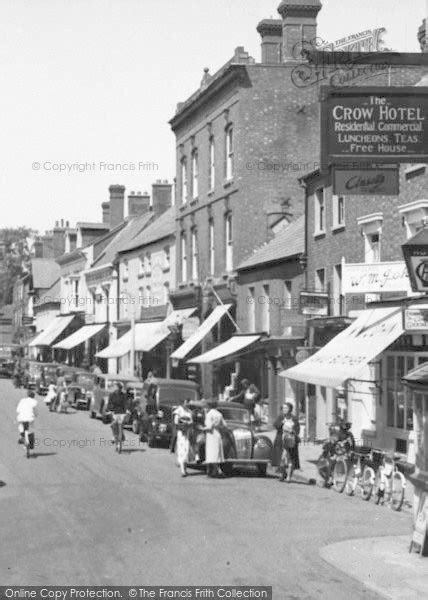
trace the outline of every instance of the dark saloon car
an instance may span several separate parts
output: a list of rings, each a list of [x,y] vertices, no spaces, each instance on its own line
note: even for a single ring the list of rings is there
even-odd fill
[[[143,385],[137,378],[125,375],[111,374],[94,375],[95,382],[91,397],[89,408],[91,418],[101,417],[105,423],[111,420],[107,411],[107,407],[109,396],[114,390],[117,382],[122,383],[123,387],[129,398],[130,402],[131,415],[124,427],[132,427],[136,432],[138,428],[138,414],[142,398],[142,391]]]
[[[79,408],[83,407],[85,410],[89,410],[93,398],[94,388],[97,383],[98,376],[92,373],[85,371],[81,371],[74,374],[72,382],[69,384],[68,389],[69,400],[74,408]]]
[[[180,404],[180,401],[187,399],[194,401],[199,400],[199,386],[195,381],[186,380],[164,379],[156,378],[155,383],[151,383],[150,386],[144,386],[144,400],[147,412],[150,418],[148,436],[148,443],[152,448],[157,442],[168,446],[171,441],[173,433],[173,409]]]
[[[15,361],[16,357],[21,355],[22,350],[20,344],[9,344],[5,345],[0,345],[0,377],[5,377],[10,378],[13,376],[15,367]]]
[[[256,425],[248,409],[239,403],[229,402],[219,402],[215,408],[222,414],[227,426],[226,430],[222,432],[223,446],[225,461],[222,466],[223,472],[227,475],[231,475],[235,465],[254,465],[261,476],[265,476],[267,472],[267,467],[271,463],[273,452],[273,444],[262,428]]]

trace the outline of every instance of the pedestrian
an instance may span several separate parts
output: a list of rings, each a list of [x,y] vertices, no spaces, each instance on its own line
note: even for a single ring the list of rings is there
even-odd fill
[[[285,411],[285,404],[283,404],[280,409],[280,413],[273,423],[273,426],[276,430],[276,435],[274,441],[273,451],[272,466],[277,467],[276,472],[280,472],[280,465],[283,447],[282,446],[282,427],[284,419]]]
[[[138,412],[138,427],[139,441],[145,446],[148,442],[148,437],[150,426],[150,418],[145,407]]]
[[[50,380],[50,381],[47,394],[44,399],[46,406],[48,406],[50,411],[52,411],[53,407],[53,406],[56,402],[57,394],[57,389],[55,384],[53,380]]]
[[[257,402],[261,396],[260,392],[254,383],[250,383],[245,392],[244,397],[243,404],[249,411],[251,415],[254,415],[254,410]]]
[[[205,456],[205,460],[207,467],[207,477],[214,477],[219,476],[219,467],[224,461],[224,454],[223,447],[222,432],[227,426],[221,413],[216,409],[217,403],[215,399],[208,400],[209,409],[206,415],[204,429],[206,433]]]
[[[24,444],[24,433],[26,429],[34,436],[34,432],[32,431],[37,414],[37,409],[38,403],[35,397],[34,391],[30,390],[27,396],[21,399],[18,404],[16,409],[19,435],[18,444]]]
[[[298,449],[300,425],[298,419],[293,413],[293,404],[290,402],[285,402],[283,409],[282,438],[282,452],[280,464],[280,481],[291,481],[292,474],[295,469],[300,469],[299,454]]]
[[[244,403],[245,395],[250,385],[250,381],[249,380],[244,378],[241,382],[240,384],[240,388],[237,394],[233,395],[229,397],[229,401],[233,402]]]
[[[193,420],[192,413],[189,407],[190,399],[188,398],[183,401],[181,401],[179,406],[174,413],[174,422],[177,433],[177,462],[180,468],[182,477],[187,476],[187,470],[186,468],[189,461],[191,450],[191,446],[190,439],[192,431]]]
[[[67,413],[68,407],[69,406],[68,401],[68,390],[67,385],[64,378],[62,383],[58,390],[57,400],[58,400],[56,409],[58,413]]]

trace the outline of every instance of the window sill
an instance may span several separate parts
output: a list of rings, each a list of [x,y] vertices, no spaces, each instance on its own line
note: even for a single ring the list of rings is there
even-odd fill
[[[190,206],[192,206],[198,203],[199,199],[199,197],[195,197],[197,198],[193,198],[189,203]]]
[[[325,237],[326,235],[326,231],[324,230],[322,231],[316,231],[313,235],[314,238],[318,238]]]
[[[226,188],[232,186],[234,183],[234,179],[232,178],[230,179],[228,179],[224,182],[223,187]]]
[[[344,230],[345,228],[345,223],[341,223],[343,224],[337,224],[332,227],[332,232],[339,232]]]
[[[183,204],[179,207],[179,209],[182,213],[186,208],[187,206],[187,203]]]
[[[187,287],[188,285],[188,283],[186,282],[182,282],[180,283],[179,283],[178,287],[180,288],[178,289],[183,289]]]
[[[214,196],[214,189],[211,189],[207,192],[207,196],[210,197]]]

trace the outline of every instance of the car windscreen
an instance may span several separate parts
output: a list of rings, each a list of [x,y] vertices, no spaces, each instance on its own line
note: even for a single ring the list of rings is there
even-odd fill
[[[248,411],[245,409],[236,408],[232,407],[222,407],[216,409],[223,414],[223,418],[227,421],[236,421],[247,424],[250,422],[250,417]]]

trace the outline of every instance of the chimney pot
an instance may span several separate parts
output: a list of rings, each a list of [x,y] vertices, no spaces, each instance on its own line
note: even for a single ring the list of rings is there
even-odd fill
[[[64,219],[61,219],[61,227],[64,227]]]

